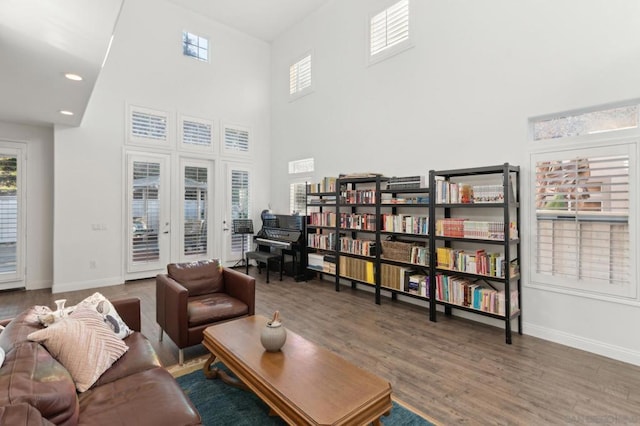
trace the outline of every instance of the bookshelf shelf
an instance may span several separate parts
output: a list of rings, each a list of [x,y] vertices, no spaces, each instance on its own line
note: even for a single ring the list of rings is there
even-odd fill
[[[430,294],[435,295],[430,301],[430,320],[436,321],[436,305],[444,306],[446,315],[451,315],[453,308],[504,321],[505,327],[505,340],[508,345],[512,342],[512,320],[517,320],[519,334],[522,334],[520,263],[520,246],[519,233],[520,223],[519,200],[520,168],[506,163],[502,165],[464,169],[429,171],[430,186],[434,191],[430,209],[430,281]],[[492,216],[492,221],[486,221],[486,215]]]

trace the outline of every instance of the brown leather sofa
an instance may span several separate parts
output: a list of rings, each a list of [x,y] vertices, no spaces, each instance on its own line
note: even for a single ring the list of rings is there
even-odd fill
[[[217,259],[183,263],[174,263],[167,266],[168,274],[159,274],[156,278],[156,311],[157,321],[160,327],[160,341],[165,331],[179,349],[179,362],[182,366],[184,360],[183,348],[202,343],[204,330],[213,324],[247,316],[255,315],[255,278],[229,268],[222,267]]]
[[[123,340],[129,348],[98,380],[91,388],[78,394],[73,381],[67,370],[40,344],[26,339],[30,333],[42,328],[32,307],[11,320],[0,322],[7,327],[0,334],[0,344],[7,354],[4,363],[0,369],[0,425],[6,425],[150,425],[200,425],[201,421],[198,412],[172,376],[161,365],[151,344],[140,332],[140,301],[136,298],[111,301],[120,316],[134,332]],[[78,342],[78,350],[82,350],[82,342]]]

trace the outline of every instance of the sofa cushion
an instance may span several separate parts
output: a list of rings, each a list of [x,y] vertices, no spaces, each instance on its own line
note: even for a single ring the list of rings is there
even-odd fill
[[[133,332],[121,318],[110,301],[100,293],[97,292],[86,298],[77,304],[75,308],[84,307],[88,307],[96,311],[101,314],[105,322],[119,338],[123,339],[133,333]]]
[[[5,351],[7,353],[13,348],[25,342],[29,342],[27,336],[33,332],[43,328],[38,319],[38,315],[45,313],[50,308],[41,306],[35,306],[23,311],[7,324],[5,328],[0,335],[0,345]]]
[[[115,424],[123,424],[141,426],[171,425],[176,426],[201,424],[200,415],[174,379],[164,368],[159,367],[125,377],[113,382],[100,386],[96,386],[79,396],[80,412],[80,425],[111,426]]]
[[[35,341],[42,342],[52,355],[62,363],[74,379],[78,391],[83,392],[90,388],[101,375],[119,358],[129,349],[124,342],[115,335],[111,329],[105,324],[101,315],[90,308],[84,307],[77,307],[70,316],[48,327],[30,334],[28,338]]]
[[[6,353],[5,363],[0,370],[0,406],[23,404],[31,405],[41,413],[42,417],[57,425],[74,425],[78,422],[79,410],[78,399],[74,383],[68,371],[50,355],[44,347],[35,342],[26,341]]]
[[[25,426],[53,426],[54,424],[43,418],[40,412],[34,407],[25,403],[20,403],[18,404],[4,406],[0,406],[0,425]]]
[[[222,267],[217,259],[206,260],[183,263],[174,263],[167,266],[169,276],[188,290],[190,297],[215,292],[224,292],[224,285]]]
[[[232,297],[225,293],[214,293],[210,294],[189,298],[187,307],[188,323],[189,327],[221,321],[226,319],[235,318],[243,315],[247,315],[249,308],[245,303]]]
[[[125,354],[120,358],[108,369],[100,377],[94,385],[97,386],[112,382],[126,376],[150,369],[160,367],[161,363],[151,343],[145,336],[138,332],[133,333],[123,341],[129,348]]]

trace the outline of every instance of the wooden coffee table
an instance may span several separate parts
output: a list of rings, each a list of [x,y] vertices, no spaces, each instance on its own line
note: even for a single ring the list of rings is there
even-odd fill
[[[310,342],[292,331],[287,330],[287,340],[281,351],[272,353],[265,351],[260,342],[260,332],[269,319],[256,315],[208,327],[204,332],[203,344],[212,354],[203,367],[204,373],[210,378],[221,376],[216,369],[211,369],[212,363],[217,359],[223,363],[252,391],[271,407],[272,414],[278,415],[291,425],[345,425],[380,424],[380,417],[389,414],[392,407],[390,383],[381,378],[358,367],[337,355]]]

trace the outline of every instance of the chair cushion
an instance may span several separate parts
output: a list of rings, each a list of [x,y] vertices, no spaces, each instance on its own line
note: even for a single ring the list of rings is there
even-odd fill
[[[184,263],[174,263],[167,266],[169,276],[187,289],[190,297],[217,292],[224,292],[224,285],[222,269],[218,259],[207,260]]]
[[[187,309],[189,327],[216,322],[248,314],[248,306],[244,303],[224,293],[213,293],[211,294],[189,298]]]

